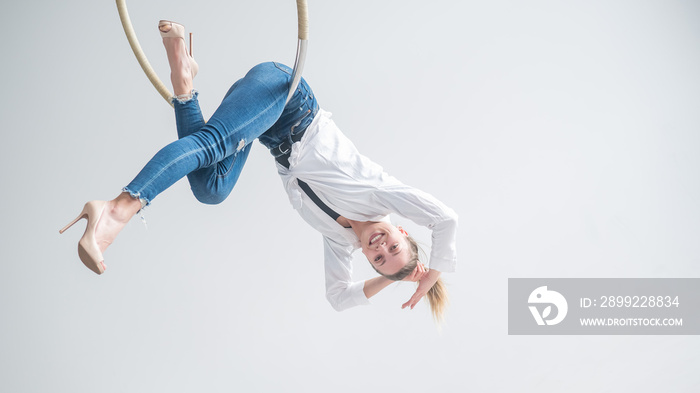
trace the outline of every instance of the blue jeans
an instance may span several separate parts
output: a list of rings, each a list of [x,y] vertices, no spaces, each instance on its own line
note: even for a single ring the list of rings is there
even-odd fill
[[[291,141],[291,136],[306,129],[311,123],[318,110],[318,104],[308,84],[302,79],[290,101],[285,105],[291,78],[292,69],[279,63],[268,62],[255,66],[241,79],[234,83],[209,121],[205,124],[199,105],[196,91],[191,99],[183,101],[173,98],[178,136],[178,140],[164,147],[150,160],[136,177],[123,190],[130,193],[132,197],[139,198],[147,205],[159,194],[181,178],[187,176],[193,193],[199,201],[208,204],[221,203],[230,193],[238,179],[250,151],[252,143],[256,138],[271,151],[286,141]]]

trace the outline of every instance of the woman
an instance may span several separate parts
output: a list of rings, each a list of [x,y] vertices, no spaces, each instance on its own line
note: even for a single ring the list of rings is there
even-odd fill
[[[62,233],[83,217],[89,222],[79,244],[79,256],[87,267],[100,275],[106,269],[102,254],[129,220],[161,192],[186,175],[196,198],[203,203],[218,204],[227,197],[236,182],[255,138],[270,149],[277,162],[277,167],[292,204],[306,221],[323,234],[327,297],[333,307],[340,311],[356,305],[367,304],[369,299],[392,282],[400,280],[419,282],[416,292],[402,307],[414,307],[427,293],[434,317],[441,319],[447,299],[440,272],[454,272],[457,217],[454,212],[429,194],[404,185],[384,172],[382,168],[357,152],[354,146],[340,131],[331,119],[331,114],[320,109],[311,89],[303,78],[289,102],[285,104],[291,77],[291,69],[278,63],[263,63],[253,68],[231,87],[219,107],[205,125],[192,83],[198,67],[185,48],[183,25],[161,20],[159,26],[171,69],[178,140],[161,149],[113,201],[89,201],[78,217],[59,232]],[[388,216],[392,211],[432,230],[432,248],[429,270],[418,259],[418,247],[406,231],[389,223]],[[359,247],[380,276],[363,282],[351,282],[351,254]]]

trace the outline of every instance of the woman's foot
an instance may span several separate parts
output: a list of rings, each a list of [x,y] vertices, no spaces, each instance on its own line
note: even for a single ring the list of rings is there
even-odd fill
[[[190,95],[193,89],[193,79],[197,72],[198,67],[195,61],[189,54],[186,49],[184,37],[184,27],[176,23],[162,20],[159,24],[159,29],[163,38],[163,43],[166,50],[171,71],[171,80],[175,96],[185,96]]]
[[[87,220],[86,230],[78,243],[78,253],[81,260],[89,269],[98,274],[102,274],[106,268],[103,257],[103,253],[130,219],[141,207],[141,203],[139,199],[131,197],[129,193],[124,192],[112,201],[89,201],[78,216],[58,232],[63,233],[71,227],[78,221],[84,218]]]
[[[139,199],[131,197],[129,193],[124,192],[114,199],[105,203],[107,203],[95,229],[95,239],[101,252],[104,252],[112,243],[118,234],[135,214],[140,210],[142,206]]]

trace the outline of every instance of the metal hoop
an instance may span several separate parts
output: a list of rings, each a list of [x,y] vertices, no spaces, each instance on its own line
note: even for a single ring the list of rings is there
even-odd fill
[[[116,0],[117,7],[121,22],[131,48],[146,75],[156,89],[169,105],[173,105],[171,101],[173,95],[159,78],[148,61],[139,43],[129,17],[127,8],[124,0]],[[297,4],[298,28],[298,41],[294,67],[293,70],[292,81],[286,102],[288,102],[301,79],[301,76],[305,62],[308,40],[308,9],[306,0],[296,0]]]

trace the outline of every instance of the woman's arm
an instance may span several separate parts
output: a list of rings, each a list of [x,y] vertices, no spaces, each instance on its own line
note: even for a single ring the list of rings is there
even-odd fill
[[[432,243],[428,266],[441,272],[450,273],[455,271],[456,263],[456,236],[458,216],[455,212],[431,195],[420,190],[404,185],[385,187],[375,193],[375,198],[390,210],[401,216],[409,219],[419,225],[424,226],[432,231],[431,239]]]
[[[363,290],[365,295],[368,299],[375,295],[394,281],[393,281],[382,276],[379,276],[369,280],[366,280],[364,286]],[[420,263],[416,266],[413,272],[403,279],[402,281],[410,281],[414,282],[422,280],[428,273],[428,271],[424,264]]]
[[[335,310],[340,311],[359,305],[363,305],[370,304],[368,299],[364,293],[364,281],[352,282],[352,246],[338,243],[329,238],[324,236],[324,258],[326,282],[326,297]]]
[[[392,283],[393,281],[382,276],[379,276],[365,281],[363,290],[365,295],[368,299],[375,295]]]

